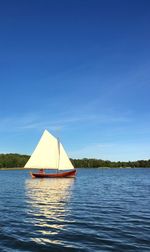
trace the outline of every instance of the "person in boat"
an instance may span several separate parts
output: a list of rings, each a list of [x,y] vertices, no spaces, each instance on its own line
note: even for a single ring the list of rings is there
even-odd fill
[[[39,172],[39,174],[45,174],[45,173],[44,169],[40,169]]]

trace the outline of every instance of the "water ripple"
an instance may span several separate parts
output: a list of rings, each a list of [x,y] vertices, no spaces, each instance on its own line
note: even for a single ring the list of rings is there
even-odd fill
[[[31,180],[25,171],[1,171],[0,181],[1,185],[0,204],[0,251],[4,252],[37,251],[88,251],[120,251],[145,252],[149,251],[150,245],[150,211],[149,207],[150,197],[150,169],[89,169],[79,169],[77,179],[73,179]]]

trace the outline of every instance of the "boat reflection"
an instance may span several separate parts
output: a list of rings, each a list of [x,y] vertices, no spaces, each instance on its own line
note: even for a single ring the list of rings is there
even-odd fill
[[[30,179],[26,180],[26,197],[28,208],[28,214],[31,220],[32,220],[32,224],[36,230],[36,232],[40,233],[40,237],[32,238],[34,241],[42,243],[48,242],[59,243],[51,236],[56,235],[65,229],[65,225],[69,222],[67,217],[70,211],[68,205],[71,195],[73,183],[74,183],[74,179],[68,178],[64,178],[62,179]]]

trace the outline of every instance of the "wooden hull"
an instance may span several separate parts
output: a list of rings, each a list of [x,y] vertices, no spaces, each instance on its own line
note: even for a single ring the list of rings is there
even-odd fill
[[[75,177],[76,173],[76,172],[75,168],[74,170],[67,172],[58,173],[52,174],[46,174],[34,173],[30,173],[31,177],[34,178],[70,178]]]

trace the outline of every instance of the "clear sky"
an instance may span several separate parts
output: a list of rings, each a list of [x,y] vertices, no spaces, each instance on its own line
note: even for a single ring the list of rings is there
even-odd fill
[[[70,156],[74,158],[92,157],[113,160],[133,160],[150,158],[150,0],[144,0],[50,0],[12,0],[0,1],[0,153],[10,153],[31,154],[44,129],[48,129],[52,133],[60,138]]]

